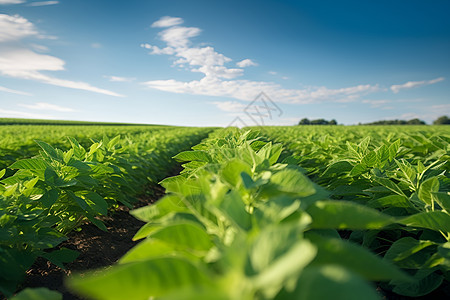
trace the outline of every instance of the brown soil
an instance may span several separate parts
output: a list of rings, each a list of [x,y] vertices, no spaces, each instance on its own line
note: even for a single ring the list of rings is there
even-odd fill
[[[71,232],[68,236],[68,240],[62,243],[59,247],[64,247],[78,251],[80,255],[74,262],[66,264],[66,270],[62,269],[44,259],[38,259],[28,272],[25,280],[20,289],[21,290],[25,288],[44,287],[61,292],[64,300],[83,299],[71,293],[64,285],[64,281],[73,273],[81,274],[89,270],[96,269],[112,265],[138,242],[132,241],[133,236],[144,223],[136,219],[129,213],[129,209],[124,206],[120,206],[118,210],[111,215],[102,219],[108,230],[106,233],[90,223],[83,224],[80,231],[76,232]],[[155,202],[163,196],[165,192],[163,188],[159,185],[150,187],[146,192],[146,196],[140,198],[134,208],[145,206]]]

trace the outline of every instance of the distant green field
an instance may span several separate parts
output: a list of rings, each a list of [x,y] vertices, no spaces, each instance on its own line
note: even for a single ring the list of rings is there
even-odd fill
[[[79,121],[55,120],[33,119],[29,119],[7,118],[0,118],[0,125],[73,125],[96,126],[102,125],[121,126],[166,126],[164,125],[140,124],[127,123],[105,122],[101,122]]]

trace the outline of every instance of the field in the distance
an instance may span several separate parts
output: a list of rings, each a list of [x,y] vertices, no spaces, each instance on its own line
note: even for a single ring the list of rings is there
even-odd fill
[[[449,176],[450,126],[312,126],[262,127],[246,129],[201,128],[105,123],[12,120],[0,119],[0,138],[0,291],[4,296],[19,299],[80,299],[199,299],[412,299],[450,297],[450,180]]]

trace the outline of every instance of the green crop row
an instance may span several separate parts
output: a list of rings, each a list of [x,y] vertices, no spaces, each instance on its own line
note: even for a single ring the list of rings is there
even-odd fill
[[[354,230],[345,234],[349,240],[360,244],[397,266],[413,278],[412,282],[406,282],[394,280],[381,286],[385,289],[401,295],[415,297],[427,295],[434,291],[440,295],[450,296],[450,134],[449,128],[444,126],[430,128],[423,126],[404,128],[390,126],[386,127],[305,128],[264,128],[263,131],[266,136],[284,144],[297,159],[299,165],[306,169],[309,176],[315,182],[328,190],[332,199],[360,204],[379,211],[399,220],[399,224],[391,225],[381,229]]]
[[[166,130],[135,133],[122,138],[120,136],[110,139],[106,136],[100,140],[93,140],[88,147],[81,146],[75,138],[68,138],[70,148],[64,151],[41,141],[35,141],[40,149],[33,157],[18,160],[8,167],[9,173],[6,169],[0,170],[0,178],[4,177],[0,182],[0,291],[8,296],[14,292],[18,283],[22,280],[26,272],[38,257],[42,257],[62,267],[64,263],[72,260],[78,255],[73,251],[64,248],[56,250],[52,249],[66,239],[65,235],[87,219],[101,229],[106,230],[105,226],[98,218],[121,203],[131,208],[136,196],[143,191],[144,186],[150,182],[154,183],[168,175],[174,164],[172,156],[198,142],[207,135],[210,129],[187,128],[171,128]]]
[[[113,266],[105,270],[71,278],[68,282],[70,288],[81,295],[95,299],[303,299],[379,299],[372,281],[408,283],[413,279],[391,262],[376,255],[365,247],[341,238],[337,229],[370,230],[381,230],[387,226],[399,227],[404,221],[356,202],[330,199],[328,191],[311,181],[297,165],[298,159],[285,155],[282,145],[266,141],[255,132],[228,129],[212,133],[209,139],[193,147],[191,151],[181,152],[174,158],[185,163],[180,175],[162,180],[168,194],[155,204],[132,211],[132,215],[147,223],[136,233],[134,240],[142,240]]]

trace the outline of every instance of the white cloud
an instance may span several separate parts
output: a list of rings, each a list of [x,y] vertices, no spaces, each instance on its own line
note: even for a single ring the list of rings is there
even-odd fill
[[[25,0],[0,0],[0,5],[16,4],[20,4],[25,2]]]
[[[182,18],[177,17],[163,16],[165,17],[161,17],[158,21],[156,21],[150,26],[153,27],[161,28],[164,27],[169,27],[182,24],[184,22]]]
[[[111,91],[95,87],[85,82],[65,80],[42,74],[41,71],[63,71],[65,62],[61,59],[50,55],[40,54],[26,48],[20,43],[23,38],[30,37],[42,38],[43,36],[39,34],[34,25],[26,19],[17,15],[12,16],[3,14],[0,14],[0,75],[23,79],[34,80],[48,84],[64,87],[83,90],[112,96],[121,97],[121,95]]]
[[[369,104],[373,108],[378,108],[384,106],[384,105],[392,102],[393,101],[384,99],[380,100],[369,100],[365,99],[367,100],[362,100],[362,103]]]
[[[236,63],[237,66],[242,68],[251,66],[255,66],[259,65],[250,59],[245,59],[241,61]]]
[[[177,26],[166,29],[159,33],[160,38],[168,44],[168,46],[176,48],[181,47],[187,47],[190,41],[188,40],[191,38],[199,35],[201,31],[199,28],[193,27],[182,27]]]
[[[16,41],[30,36],[39,35],[34,25],[26,19],[18,15],[12,15],[0,14],[0,43]]]
[[[239,112],[239,113],[243,112],[245,108],[247,105],[244,104],[236,101],[224,101],[222,102],[212,102],[212,104],[216,105],[220,110],[228,112]]]
[[[114,82],[130,82],[136,79],[134,78],[126,77],[122,77],[109,75],[105,75],[104,77],[109,79],[109,81]]]
[[[43,6],[59,4],[59,1],[42,1],[38,2],[33,2],[27,5],[30,6]]]
[[[31,113],[19,111],[8,110],[0,109],[0,115],[1,117],[14,118],[22,118],[41,119],[54,119],[54,117],[52,116],[41,114]]]
[[[37,102],[39,103],[31,104],[18,104],[19,106],[34,110],[44,110],[48,111],[67,112],[74,112],[75,110],[71,108],[67,107],[63,107],[61,106],[43,102]]]
[[[49,50],[50,49],[46,46],[37,44],[31,44],[31,47],[35,50],[41,52],[48,52]]]
[[[199,80],[184,82],[173,79],[165,80],[155,80],[143,82],[146,87],[174,93],[184,93],[198,95],[230,97],[241,100],[252,101],[262,90],[276,101],[287,103],[310,103],[324,101],[332,101],[349,102],[354,101],[360,97],[380,90],[379,85],[361,85],[338,89],[329,89],[325,87],[310,87],[303,89],[284,89],[281,85],[270,82],[243,80],[235,80],[236,77],[243,75],[244,70],[239,68],[229,68],[225,65],[231,62],[231,59],[218,52],[211,46],[199,47],[191,47],[190,38],[197,36],[201,32],[200,28],[175,26],[164,30],[158,35],[162,41],[166,43],[166,47],[160,47],[148,44],[142,44],[141,47],[151,50],[149,54],[164,54],[173,56],[176,60],[172,63],[176,66],[186,66],[192,72],[204,73],[204,77]],[[244,59],[236,64],[241,67],[256,65],[251,59]],[[231,103],[221,104],[223,108],[229,108]],[[272,70],[269,74],[276,75]]]
[[[403,84],[397,85],[392,85],[390,88],[394,93],[398,93],[400,90],[405,89],[409,89],[422,86],[433,84],[434,84],[442,81],[446,79],[444,77],[440,77],[432,80],[416,81],[410,81]]]
[[[268,73],[271,75],[276,75],[279,74],[275,71],[269,71]]]
[[[171,47],[160,48],[156,46],[153,46],[147,43],[143,44],[140,46],[146,49],[153,50],[149,53],[158,55],[161,54],[172,55],[175,53],[175,49]]]
[[[0,86],[0,91],[3,92],[11,93],[15,94],[28,96],[32,96],[32,94],[29,94],[31,93],[16,90],[7,88],[2,86]]]

